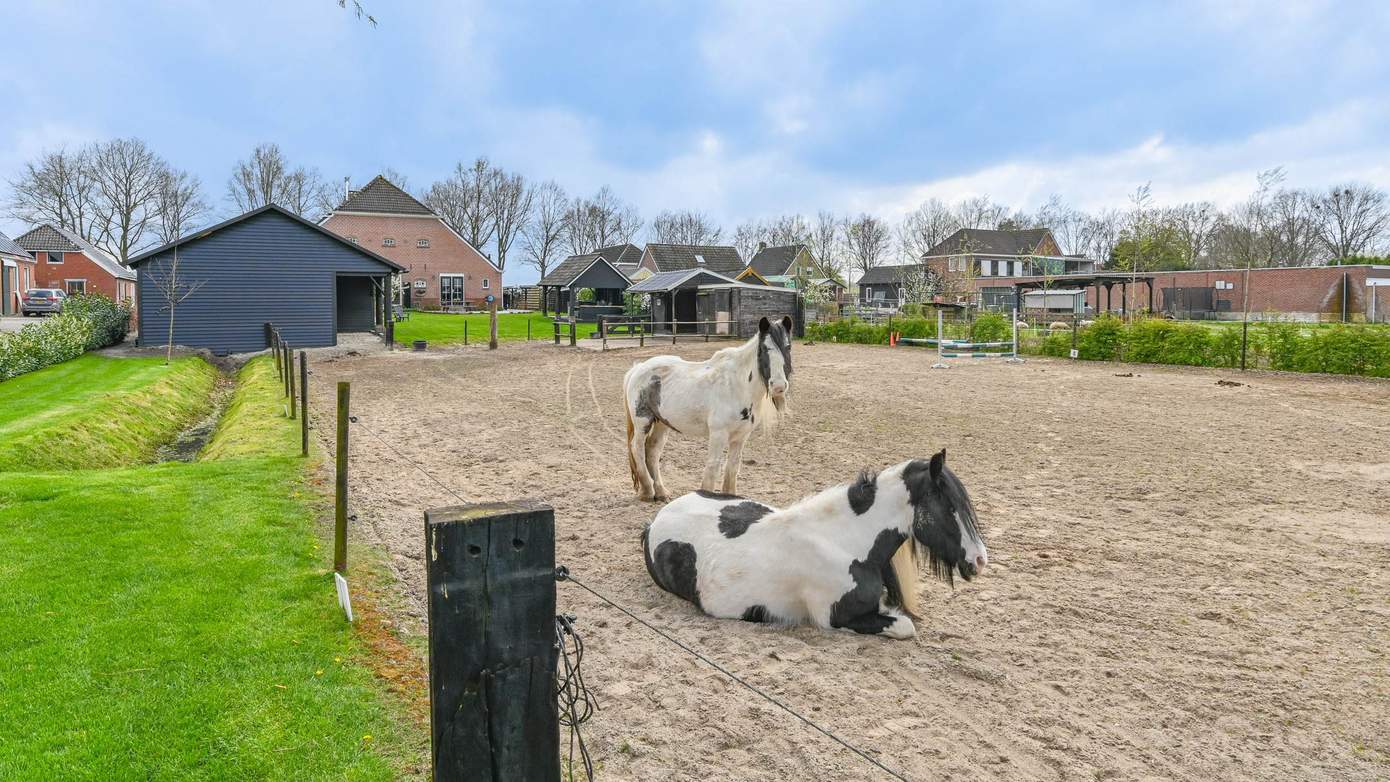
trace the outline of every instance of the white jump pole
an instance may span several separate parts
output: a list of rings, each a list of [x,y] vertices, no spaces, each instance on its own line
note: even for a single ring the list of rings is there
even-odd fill
[[[943,351],[942,345],[944,340],[943,325],[943,311],[938,308],[937,331],[937,336],[938,358],[941,360]]]
[[[1012,353],[1015,358],[1018,354],[1018,311],[1016,307],[1012,311],[1012,320],[1011,324],[1012,332]]]

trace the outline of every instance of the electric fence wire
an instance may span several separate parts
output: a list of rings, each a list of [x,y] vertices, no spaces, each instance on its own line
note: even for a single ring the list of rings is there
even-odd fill
[[[556,693],[559,712],[559,723],[570,730],[568,779],[574,780],[574,755],[577,747],[588,780],[592,782],[594,776],[592,759],[583,738],[580,726],[589,719],[597,708],[597,703],[584,682],[582,670],[584,651],[583,640],[573,626],[578,617],[569,613],[556,616],[556,645],[559,652],[559,668],[556,674]]]

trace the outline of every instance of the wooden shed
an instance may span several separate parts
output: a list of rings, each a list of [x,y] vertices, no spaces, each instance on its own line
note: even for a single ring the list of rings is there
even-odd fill
[[[629,293],[650,295],[653,333],[705,333],[747,337],[755,332],[760,318],[765,316],[773,319],[789,316],[793,318],[798,335],[803,331],[801,301],[797,290],[742,283],[726,276],[703,268],[658,273],[629,287]]]
[[[183,290],[191,293],[174,309],[174,344],[210,350],[217,354],[252,352],[266,348],[264,324],[273,323],[293,347],[335,346],[338,333],[370,331],[380,323],[392,275],[402,271],[403,267],[280,207],[271,204],[190,235],[136,257],[129,262],[137,274],[140,345],[167,345],[170,309],[165,289],[174,267]]]

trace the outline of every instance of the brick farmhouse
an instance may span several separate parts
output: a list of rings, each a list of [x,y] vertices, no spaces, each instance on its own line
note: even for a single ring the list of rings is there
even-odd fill
[[[452,310],[484,307],[487,294],[502,298],[502,273],[491,261],[454,230],[439,215],[380,175],[361,189],[349,192],[344,202],[320,223],[323,227],[393,261],[406,269],[401,275],[404,303],[415,308]]]
[[[119,302],[128,301],[134,304],[136,295],[135,273],[121,264],[113,257],[71,230],[51,224],[42,224],[15,239],[16,244],[33,254],[36,260],[31,288],[59,288],[70,294],[99,293]]]

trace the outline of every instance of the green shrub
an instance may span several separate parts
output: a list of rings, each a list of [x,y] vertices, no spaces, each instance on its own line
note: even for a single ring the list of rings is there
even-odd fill
[[[1078,333],[1077,344],[1079,358],[1090,360],[1116,360],[1125,338],[1125,326],[1123,320],[1113,315],[1103,315],[1090,326],[1084,328]]]
[[[1126,330],[1124,344],[1124,359],[1131,362],[1187,365],[1194,366],[1209,366],[1214,364],[1212,341],[1209,330],[1203,326],[1187,323],[1182,324],[1162,319],[1143,319],[1134,322]]]
[[[904,317],[913,318],[919,318],[924,316],[924,305],[917,303],[909,303],[901,305],[900,311]]]
[[[1268,365],[1271,369],[1297,371],[1299,360],[1299,350],[1302,342],[1301,329],[1293,323],[1277,321],[1265,321],[1263,325],[1264,336],[1268,349]]]
[[[1070,333],[1059,333],[1045,335],[1036,351],[1042,355],[1063,358],[1069,357],[1072,343]]]
[[[92,324],[93,328],[91,339],[87,347],[88,351],[122,343],[129,330],[132,310],[128,302],[118,304],[101,294],[73,295],[64,301],[64,313],[88,319]]]
[[[806,325],[805,339],[819,341],[864,344],[888,344],[888,324],[871,324],[857,319],[849,318],[826,322],[811,322]],[[928,318],[893,318],[891,329],[908,338],[931,338],[935,336],[936,323]]]
[[[1008,318],[1000,313],[982,313],[977,316],[971,325],[970,336],[971,341],[980,342],[1006,341],[1012,338],[1012,328]]]
[[[27,326],[17,332],[0,335],[0,381],[72,359],[87,351],[122,342],[128,330],[131,311],[128,305],[118,305],[101,295],[81,295],[68,298],[64,304],[64,312]]]

